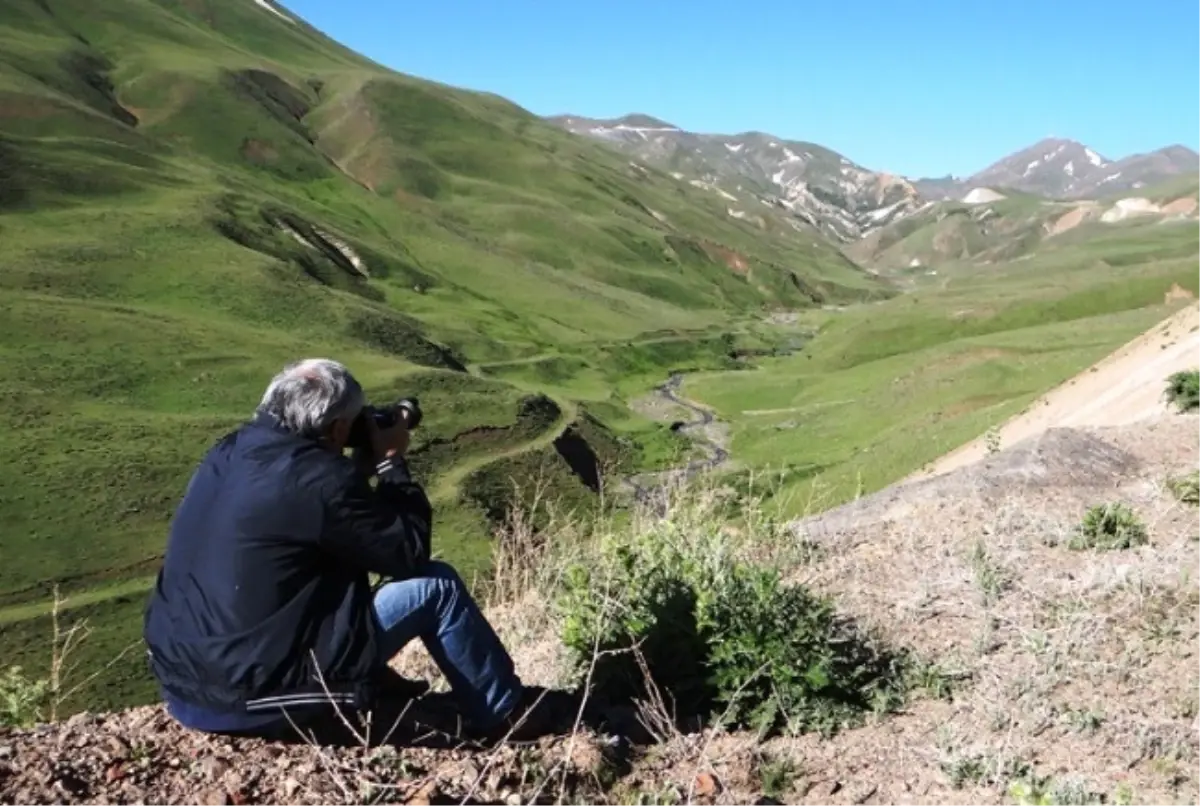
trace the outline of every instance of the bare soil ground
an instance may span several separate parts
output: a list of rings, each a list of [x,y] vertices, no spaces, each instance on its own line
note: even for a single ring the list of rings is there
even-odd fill
[[[1168,412],[1163,395],[1166,377],[1177,371],[1196,368],[1200,361],[1200,305],[1190,304],[1171,317],[1130,342],[1083,373],[1038,399],[1028,409],[999,428],[997,435],[1001,445],[1010,445],[1054,427],[1114,426],[1136,422]],[[946,455],[914,477],[938,475],[977,461],[988,454],[987,438],[981,437]]]
[[[1093,203],[1086,203],[1078,206],[1056,219],[1049,227],[1049,235],[1053,236],[1061,234],[1075,228],[1085,221],[1089,215],[1095,212],[1098,206]]]
[[[1163,487],[1168,477],[1197,467],[1196,416],[1166,415],[1146,422],[1102,430],[1049,432],[985,463],[904,488],[805,523],[827,558],[797,573],[797,579],[833,594],[844,609],[968,677],[950,702],[923,702],[904,716],[824,742],[810,738],[780,742],[777,751],[795,755],[826,780],[839,782],[847,800],[825,790],[801,796],[801,802],[1000,803],[1023,769],[1054,778],[1050,785],[1092,793],[1083,800],[1053,802],[1115,802],[1122,793],[1140,803],[1197,802],[1197,694],[1200,682],[1197,665],[1197,514]],[[1151,540],[1145,547],[1113,552],[1075,551],[1064,545],[1088,506],[1113,501],[1127,503],[1147,524]]]

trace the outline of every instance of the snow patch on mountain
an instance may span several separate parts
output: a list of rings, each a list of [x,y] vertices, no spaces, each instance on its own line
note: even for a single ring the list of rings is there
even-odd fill
[[[962,201],[967,204],[978,204],[994,202],[1004,199],[1004,196],[988,188],[974,188],[964,197]]]
[[[612,128],[618,131],[628,131],[643,134],[653,132],[678,132],[679,129],[671,126],[661,127],[631,126],[626,124],[618,124]]]
[[[712,183],[702,180],[694,179],[689,181],[689,184],[698,188],[715,192],[724,198],[730,201],[738,201],[737,197],[731,194]]]
[[[295,25],[295,21],[269,3],[267,0],[253,0],[257,5],[269,11],[284,20]]]
[[[1127,170],[1124,162],[1114,164],[1082,144],[1063,139],[1046,139],[1008,157],[967,179],[958,175],[916,180],[864,168],[842,155],[802,141],[784,140],[769,134],[749,132],[728,135],[690,132],[647,114],[633,114],[617,119],[593,119],[575,116],[551,118],[556,124],[637,155],[643,163],[660,166],[678,180],[722,197],[728,210],[751,211],[755,201],[781,212],[783,223],[809,225],[842,241],[854,241],[875,229],[911,215],[929,203],[955,199],[981,205],[1002,198],[1006,187],[1052,197],[1068,197],[1095,189],[1105,174],[1124,173],[1103,186],[1106,190],[1126,188],[1141,171]]]
[[[866,213],[866,217],[873,222],[880,222],[885,221],[898,211],[901,206],[906,202],[903,200],[890,205]]]

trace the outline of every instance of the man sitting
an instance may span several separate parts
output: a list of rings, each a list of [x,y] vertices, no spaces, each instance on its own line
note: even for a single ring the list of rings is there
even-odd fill
[[[343,365],[323,358],[291,363],[271,381],[252,420],[221,439],[199,463],[172,523],[163,564],[145,613],[144,630],[152,670],[170,714],[184,726],[208,732],[277,737],[297,725],[330,724],[336,706],[346,712],[374,711],[397,693],[415,695],[414,685],[390,673],[386,663],[411,640],[419,636],[448,681],[472,733],[483,740],[532,738],[546,731],[547,709],[531,707],[532,694],[516,676],[512,660],[453,567],[430,559],[432,508],[422,488],[411,479],[404,457],[410,440],[405,421],[381,431],[370,416],[362,415],[374,453],[366,467],[343,453],[352,427],[365,409],[364,391]],[[394,579],[372,593],[369,573]]]

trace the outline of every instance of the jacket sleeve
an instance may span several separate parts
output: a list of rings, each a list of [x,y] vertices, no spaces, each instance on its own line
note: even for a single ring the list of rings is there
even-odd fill
[[[324,548],[347,564],[364,571],[399,578],[409,577],[429,559],[432,533],[432,512],[430,502],[420,485],[413,481],[403,457],[392,457],[375,466],[379,484],[372,490],[366,476],[349,464],[329,499],[329,521],[321,537]]]

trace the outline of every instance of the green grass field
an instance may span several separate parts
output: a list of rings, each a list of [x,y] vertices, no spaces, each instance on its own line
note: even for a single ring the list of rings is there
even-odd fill
[[[817,333],[801,354],[761,361],[756,371],[701,373],[689,378],[684,389],[690,397],[710,405],[733,425],[733,454],[740,463],[761,470],[767,466],[784,479],[778,492],[789,514],[796,514],[816,496],[826,506],[889,485],[1015,414],[1045,391],[1079,372],[1183,305],[1164,299],[1174,283],[1196,295],[1198,238],[1194,223],[1171,226],[1149,225],[1106,229],[1038,252],[1031,258],[976,271],[951,267],[943,282],[879,304],[810,316],[804,325]]]
[[[1195,291],[1195,228],[1082,228],[1045,255],[987,269],[956,265],[901,297],[892,282],[863,270],[828,241],[781,226],[766,231],[728,216],[720,199],[548,124],[497,96],[460,90],[387,71],[299,22],[292,24],[245,0],[7,0],[0,21],[0,361],[9,426],[0,435],[0,651],[33,672],[48,666],[50,596],[55,585],[67,598],[64,621],[86,617],[94,631],[78,655],[80,674],[103,670],[71,703],[105,708],[153,698],[139,647],[110,667],[105,664],[140,636],[142,602],[160,560],[171,515],[195,463],[218,437],[250,415],[272,373],[299,356],[326,355],[350,364],[375,400],[417,394],[428,414],[413,443],[413,464],[438,504],[435,546],[469,577],[488,568],[490,530],[507,504],[522,497],[511,481],[540,475],[564,505],[588,507],[594,500],[580,456],[622,472],[664,469],[690,455],[691,443],[628,405],[676,370],[694,373],[686,392],[716,407],[734,426],[734,457],[744,467],[788,464],[794,485],[818,471],[840,496],[862,468],[867,486],[882,485],[968,437],[1152,322],[1171,280]],[[802,311],[802,327],[772,326],[765,313]]]

